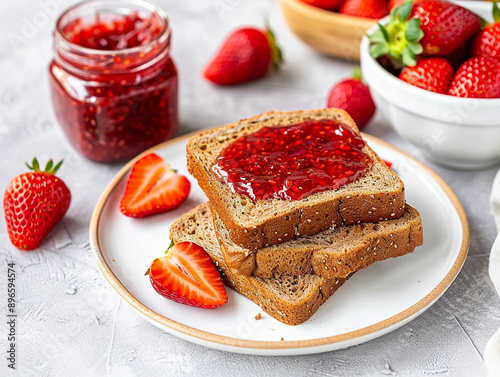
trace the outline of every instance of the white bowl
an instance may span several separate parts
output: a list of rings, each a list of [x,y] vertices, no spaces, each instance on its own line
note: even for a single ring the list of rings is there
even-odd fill
[[[403,137],[419,147],[427,157],[440,164],[450,167],[462,169],[484,168],[500,162],[500,99],[483,99],[461,98],[430,92],[403,82],[388,72],[369,55],[369,39],[365,36],[361,43],[361,66],[363,78],[369,86],[375,103],[394,129]],[[460,1],[461,5],[475,12],[487,20],[491,20],[491,3],[468,1]],[[378,24],[368,30],[368,35],[377,30]],[[383,18],[381,22],[386,23],[389,18]]]

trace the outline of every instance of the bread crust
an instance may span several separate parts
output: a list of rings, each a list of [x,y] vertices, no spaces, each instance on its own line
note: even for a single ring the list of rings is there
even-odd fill
[[[253,133],[266,126],[292,125],[310,119],[337,119],[358,135],[361,135],[353,120],[345,111],[337,109],[320,109],[303,111],[287,112],[270,111],[226,126],[201,133],[190,140],[187,145],[187,166],[190,173],[195,177],[229,232],[232,241],[244,248],[254,251],[305,235],[312,235],[326,229],[344,224],[348,225],[363,222],[373,222],[398,218],[403,215],[405,202],[404,185],[400,178],[392,172],[371,148],[367,144],[366,151],[375,162],[364,180],[358,180],[339,189],[317,193],[303,199],[291,202],[277,199],[269,199],[253,202],[248,198],[231,191],[227,185],[219,181],[211,169],[222,150],[240,136]]]
[[[196,243],[206,250],[216,265],[226,285],[253,301],[265,312],[277,320],[288,325],[298,325],[308,320],[329,297],[334,294],[348,278],[324,278],[312,275],[299,276],[285,275],[278,278],[261,278],[236,274],[226,266],[220,250],[213,226],[212,217],[209,206],[205,203],[188,212],[170,226],[170,238],[176,243],[185,241]],[[303,286],[303,293],[292,299],[287,296],[288,287]]]
[[[405,214],[401,218],[377,223],[363,223],[326,230],[312,236],[307,236],[280,244],[267,247],[257,251],[252,251],[236,246],[228,236],[228,232],[218,215],[213,211],[215,231],[219,242],[225,263],[234,273],[248,276],[253,275],[264,278],[275,277],[285,274],[302,275],[311,274],[329,278],[348,276],[354,272],[367,267],[375,262],[408,254],[423,243],[423,232],[420,214],[417,210],[406,204]]]

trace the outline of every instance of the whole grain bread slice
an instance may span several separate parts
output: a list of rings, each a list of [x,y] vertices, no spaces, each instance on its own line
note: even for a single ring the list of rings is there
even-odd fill
[[[405,199],[403,182],[379,157],[372,149],[366,146],[366,152],[374,161],[370,170],[360,179],[336,190],[323,191],[309,196],[301,200],[290,201],[277,199],[258,200],[254,202],[247,197],[234,192],[213,173],[212,168],[223,149],[241,136],[253,133],[264,127],[270,127],[291,125],[310,120],[330,119],[339,121],[359,135],[359,131],[351,117],[344,110],[334,109],[321,109],[304,111],[286,112],[272,111],[219,128],[204,132],[194,137],[187,143],[187,166],[190,173],[195,177],[228,230],[230,237],[235,244],[253,251],[305,235],[311,235],[334,226],[355,224],[361,222],[372,222],[398,218],[404,214]]]
[[[423,243],[423,232],[420,214],[416,209],[406,203],[404,215],[397,219],[381,221],[376,223],[363,223],[346,226],[341,226],[323,231],[315,235],[302,237],[266,247],[254,252],[239,246],[230,239],[229,232],[217,214],[213,212],[215,229],[226,265],[234,274],[253,275],[264,278],[275,277],[285,274],[299,275],[312,274],[328,278],[348,276],[354,272],[367,267],[375,262],[407,254]]]
[[[210,206],[206,203],[197,207],[180,218],[170,227],[170,237],[176,243],[185,241],[196,243],[205,249],[213,260],[222,276],[225,284],[254,302],[265,312],[279,321],[289,325],[297,325],[307,321],[328,298],[348,279],[344,278],[333,278],[329,279],[313,275],[296,276],[290,275],[284,275],[278,278],[262,278],[233,274],[226,266],[215,234]]]

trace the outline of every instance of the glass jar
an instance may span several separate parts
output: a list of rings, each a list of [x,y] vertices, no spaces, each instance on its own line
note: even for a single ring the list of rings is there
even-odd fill
[[[92,0],[76,4],[61,15],[57,22],[54,34],[54,57],[49,67],[51,89],[56,117],[66,135],[77,150],[89,159],[101,162],[111,162],[129,159],[146,149],[173,136],[178,128],[178,80],[176,68],[170,56],[171,29],[166,14],[161,8],[142,0]]]

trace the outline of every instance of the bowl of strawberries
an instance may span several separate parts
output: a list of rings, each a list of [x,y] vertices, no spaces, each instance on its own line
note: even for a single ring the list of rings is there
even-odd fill
[[[449,167],[461,169],[483,168],[500,163],[500,118],[498,114],[500,107],[500,9],[493,3],[471,1],[451,2],[440,0],[408,1],[393,9],[390,15],[371,28],[361,42],[361,66],[363,78],[369,86],[375,103],[392,126],[400,135],[420,148],[426,156],[436,162]]]
[[[395,1],[377,0],[280,0],[281,9],[288,26],[297,37],[314,49],[324,54],[347,60],[359,61],[359,48],[361,40],[369,28],[376,24],[376,20],[388,15],[390,3]]]

